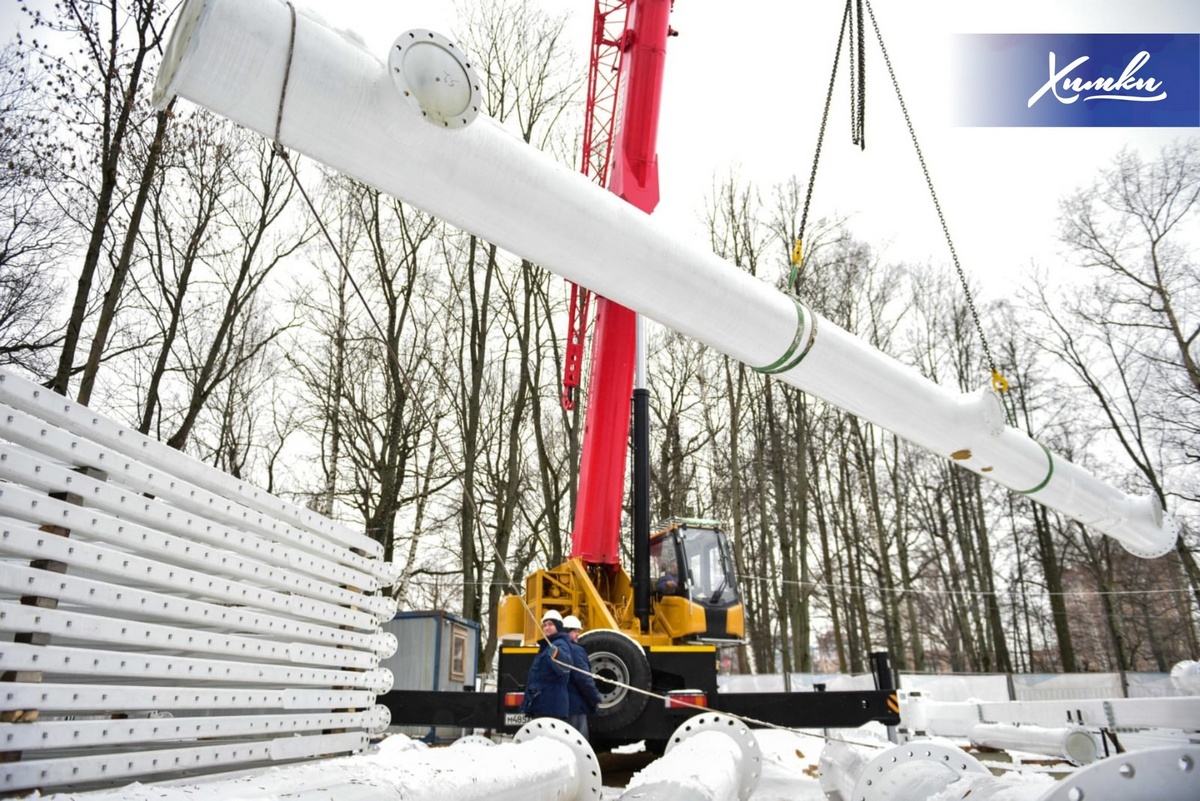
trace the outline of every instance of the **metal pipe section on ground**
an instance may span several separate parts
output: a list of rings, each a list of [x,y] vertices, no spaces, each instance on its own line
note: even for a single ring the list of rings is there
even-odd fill
[[[969,731],[969,739],[973,745],[1005,750],[1014,750],[1061,758],[1077,766],[1089,765],[1100,757],[1100,747],[1095,734],[1079,726],[1059,727],[1045,727],[1033,725],[1017,725],[997,723],[985,723],[972,726]]]
[[[963,776],[929,801],[1029,801],[1194,801],[1200,797],[1200,746],[1180,745],[1117,754],[1098,761],[1057,780],[1045,774],[1014,771],[997,776],[969,774]]]
[[[829,739],[824,746],[819,763],[820,786],[830,801],[896,801],[900,799],[923,799],[931,797],[968,774],[989,775],[987,769],[973,757],[948,742],[928,740],[911,742],[894,746],[884,740],[865,736],[857,740]]]
[[[761,775],[762,760],[761,751],[752,732],[744,723],[726,715],[705,713],[686,720],[673,734],[662,757],[634,775],[620,798],[624,801],[746,801],[752,796]]]
[[[586,741],[575,729],[560,721],[538,719],[525,724],[511,743],[496,745],[480,737],[467,737],[446,748],[429,748],[402,735],[385,738],[374,752],[241,773],[227,778],[216,775],[161,785],[143,795],[136,785],[86,794],[89,801],[124,801],[154,798],[194,801],[274,801],[283,797],[293,801],[476,801],[594,801],[601,798],[602,782],[596,756]],[[80,795],[49,796],[57,801],[75,801]]]
[[[496,745],[477,737],[467,737],[448,748],[434,748],[410,751],[379,771],[365,771],[346,784],[363,798],[375,801],[446,801],[584,801],[601,798],[602,780],[596,756],[584,737],[566,723],[551,719],[535,719],[524,725],[510,743]],[[320,785],[307,790],[312,800],[334,798],[345,801],[338,786]],[[361,792],[364,785],[370,790]]]
[[[1054,784],[1042,796],[1036,796],[1037,801],[1100,801],[1134,799],[1138,801],[1196,801],[1200,796],[1200,745],[1188,744],[1141,750],[1111,756],[1079,770]],[[990,801],[990,797],[973,795],[972,800]]]
[[[1134,497],[1097,479],[1006,423],[1002,403],[990,389],[965,395],[940,386],[860,340],[771,285],[734,267],[704,248],[660,229],[651,217],[519,139],[495,121],[477,113],[481,101],[473,66],[444,38],[423,29],[402,33],[389,54],[371,54],[349,37],[279,0],[186,0],[179,13],[155,90],[159,106],[179,95],[493,243],[513,253],[839,407],[1119,540],[1126,549],[1145,558],[1162,555],[1174,546],[1178,526],[1153,497]]]
[[[1149,698],[1100,698],[1042,701],[998,701],[942,702],[911,696],[902,703],[902,719],[907,729],[916,734],[957,739],[969,737],[972,727],[982,722],[1057,728],[1067,722],[1093,730],[1105,727],[1121,729],[1127,731],[1139,729],[1175,729],[1191,733],[1200,732],[1200,696]]]

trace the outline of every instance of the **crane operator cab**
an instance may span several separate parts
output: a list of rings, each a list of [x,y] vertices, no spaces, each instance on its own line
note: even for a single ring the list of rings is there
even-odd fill
[[[742,602],[737,588],[732,557],[725,534],[715,521],[673,518],[651,534],[650,545],[651,583],[654,613],[652,627],[662,629],[675,641],[681,640],[729,643],[740,640],[744,632]]]

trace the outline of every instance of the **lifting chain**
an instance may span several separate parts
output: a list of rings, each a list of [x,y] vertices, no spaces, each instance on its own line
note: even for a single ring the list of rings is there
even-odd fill
[[[798,294],[803,255],[803,240],[815,182],[828,123],[828,119],[842,51],[847,29],[852,25],[852,8],[857,1],[859,9],[857,19],[858,61],[856,66],[853,39],[850,46],[851,78],[851,127],[853,143],[865,149],[865,135],[863,122],[865,118],[865,60],[863,56],[864,33],[861,12],[861,0],[847,0],[844,12],[825,100],[815,151],[799,226],[790,259],[791,269],[787,284],[788,289],[794,294]]]
[[[1009,388],[1008,381],[997,368],[981,323],[969,284],[962,267],[952,240],[946,220],[934,188],[931,176],[920,146],[883,39],[869,0],[864,0],[889,76],[893,86],[934,206],[951,255],[954,266],[961,283],[976,330],[978,334],[991,376],[991,388],[998,393],[1005,393]]]
[[[998,393],[1006,393],[1010,383],[998,370],[982,325],[968,281],[959,259],[925,159],[872,8],[868,0],[847,0],[834,59],[800,223],[790,258],[791,268],[787,284],[789,291],[798,295],[803,256],[803,240],[827,125],[830,107],[842,49],[847,29],[853,25],[854,31],[849,45],[851,68],[851,142],[865,150],[865,109],[866,80],[864,7],[869,18],[899,104],[956,271],[959,279],[990,371],[991,388]]]

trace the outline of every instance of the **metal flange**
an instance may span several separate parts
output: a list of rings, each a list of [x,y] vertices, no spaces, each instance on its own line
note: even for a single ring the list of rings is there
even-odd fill
[[[1064,778],[1038,801],[1105,801],[1109,799],[1137,799],[1141,801],[1192,801],[1200,796],[1200,746],[1172,746],[1124,753],[1101,760]]]
[[[459,748],[464,747],[492,747],[497,744],[489,738],[481,735],[473,734],[460,737],[451,744],[451,747]]]
[[[552,718],[536,718],[524,724],[514,736],[514,743],[520,744],[538,737],[547,737],[567,745],[576,757],[580,781],[578,798],[601,799],[602,781],[601,771],[595,753],[585,737],[576,729],[563,721]]]
[[[392,671],[385,668],[380,668],[375,670],[369,671],[364,674],[366,686],[370,687],[374,691],[376,695],[382,695],[387,693],[393,688],[394,678]]]
[[[740,777],[739,796],[740,801],[746,801],[757,787],[762,770],[762,754],[761,749],[751,729],[743,722],[727,715],[712,713],[704,713],[688,719],[677,728],[668,742],[664,753],[669,754],[672,749],[689,738],[701,732],[714,731],[722,733],[733,739],[742,752],[742,768]]]
[[[370,734],[379,734],[386,731],[391,722],[391,710],[386,706],[378,704],[371,707],[364,720],[364,727]]]
[[[939,789],[970,773],[989,775],[989,771],[975,758],[952,744],[924,740],[882,749],[857,770],[851,795],[841,801],[893,801],[900,798],[918,797],[914,794],[915,787],[927,792],[934,787]],[[823,754],[820,768],[823,775],[828,769]]]
[[[389,53],[388,66],[393,82],[404,99],[432,124],[446,128],[461,128],[471,123],[479,113],[482,103],[480,82],[474,69],[463,53],[443,35],[424,29],[413,29],[402,34],[396,39]]]
[[[395,654],[398,649],[398,639],[394,633],[381,631],[376,633],[372,645],[373,651],[381,658],[388,658]]]

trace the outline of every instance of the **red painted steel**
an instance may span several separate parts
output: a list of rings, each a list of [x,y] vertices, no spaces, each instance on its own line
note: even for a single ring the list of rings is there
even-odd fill
[[[627,17],[628,0],[595,0],[580,171],[602,186],[607,186],[621,76],[621,62]],[[565,411],[575,409],[576,391],[581,381],[581,369],[585,348],[591,294],[588,289],[572,283],[569,305],[568,333],[565,347],[562,404]]]
[[[594,335],[571,554],[591,565],[618,566],[621,512],[628,447],[636,338],[636,315],[626,307],[597,296]],[[619,38],[612,38],[603,1],[597,0],[589,93],[589,126],[586,133],[585,161],[604,144],[595,140],[595,131],[604,131],[598,107],[605,63],[611,64],[612,50],[620,51],[615,98],[624,100],[611,121],[612,147],[602,162],[610,164],[607,185],[611,191],[649,214],[658,203],[659,193],[656,144],[666,46],[672,0],[631,0],[625,4],[625,27]],[[620,4],[608,4],[610,14]]]

